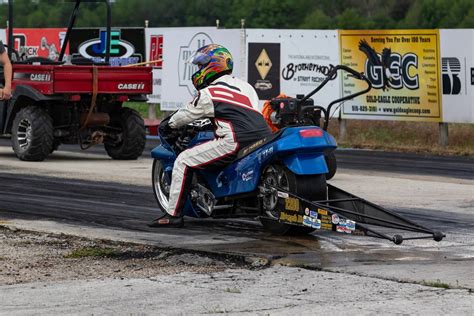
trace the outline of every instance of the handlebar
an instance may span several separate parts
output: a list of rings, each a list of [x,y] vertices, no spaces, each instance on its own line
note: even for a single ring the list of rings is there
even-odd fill
[[[349,73],[353,77],[358,80],[362,80],[366,82],[368,86],[365,90],[337,99],[331,102],[323,112],[325,114],[323,130],[327,130],[329,123],[329,118],[332,105],[348,100],[369,92],[372,88],[372,84],[364,74],[357,71],[347,66],[343,65],[338,65],[333,67],[321,84],[308,94],[298,101],[299,104],[302,104],[312,96],[321,90],[329,81],[334,80],[337,76],[337,72],[341,70]]]

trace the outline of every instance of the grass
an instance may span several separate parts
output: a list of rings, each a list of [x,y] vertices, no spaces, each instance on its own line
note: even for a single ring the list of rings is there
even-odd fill
[[[139,112],[143,118],[147,118],[149,113],[148,112],[149,104],[145,102],[127,102],[123,105],[126,107],[131,108]],[[157,118],[161,117],[161,112],[159,108],[159,105],[156,105],[156,116]]]
[[[438,288],[449,289],[452,287],[449,284],[441,282],[440,280],[434,281],[425,281],[425,280],[421,282],[422,285],[427,286]]]
[[[230,293],[240,294],[241,292],[241,290],[237,288],[233,287],[235,288],[227,288],[226,287],[225,292]]]
[[[111,248],[89,247],[84,247],[75,250],[68,254],[63,257],[71,259],[76,259],[90,257],[116,257],[120,255],[120,253],[116,250]]]
[[[335,137],[338,142],[339,147],[374,149],[390,151],[415,152],[442,155],[451,155],[474,156],[474,124],[449,124],[449,144],[446,148],[439,145],[439,123],[411,122],[385,121],[357,120],[347,120],[346,125],[346,135],[345,139],[339,139],[339,123],[337,119],[333,119],[330,123],[329,132]],[[125,106],[137,110],[144,118],[148,117],[148,104],[143,102],[126,102]],[[162,117],[162,113],[157,104],[156,109],[156,118]]]

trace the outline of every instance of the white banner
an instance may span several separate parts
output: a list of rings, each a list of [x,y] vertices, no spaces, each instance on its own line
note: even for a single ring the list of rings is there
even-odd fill
[[[248,60],[247,79],[256,89],[261,100],[277,96],[280,92],[292,97],[301,94],[307,94],[316,88],[325,77],[333,65],[337,65],[339,61],[338,54],[338,42],[337,31],[329,30],[287,30],[265,29],[247,29],[247,54]],[[313,97],[316,105],[326,106],[333,100],[338,98],[340,94],[340,80],[335,80],[328,83],[326,87]]]
[[[197,69],[187,62],[190,56],[199,48],[207,44],[216,43],[224,46],[232,53],[234,60],[234,75],[239,77],[241,68],[238,64],[240,60],[241,49],[240,40],[241,36],[240,30],[227,30],[217,29],[213,27],[194,27],[190,28],[150,28],[146,29],[146,42],[147,58],[153,60],[162,54],[163,58],[162,68],[161,95],[161,110],[172,111],[180,108],[192,100],[196,92],[191,80],[191,76]],[[153,98],[155,101],[159,98]]]
[[[474,30],[470,29],[440,29],[441,51],[441,67],[443,102],[443,122],[456,123],[474,123]]]
[[[0,39],[6,46],[7,42],[6,35],[6,30],[4,29],[0,29]]]

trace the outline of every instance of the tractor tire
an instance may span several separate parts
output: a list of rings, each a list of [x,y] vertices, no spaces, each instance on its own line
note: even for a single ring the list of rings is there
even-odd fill
[[[262,177],[266,177],[266,172],[271,168],[277,172],[277,183],[273,183],[271,184],[282,188],[298,196],[312,201],[319,200],[327,200],[327,188],[325,174],[311,175],[297,175],[295,174],[285,167],[277,165],[272,165],[263,172]],[[278,220],[277,213],[270,211],[266,212],[269,217],[261,217],[260,220],[265,229],[274,234],[281,235],[301,235],[308,234],[314,231],[314,228],[292,225],[280,222]]]
[[[329,180],[333,178],[336,173],[337,169],[337,164],[336,157],[334,152],[332,152],[327,155],[325,155],[325,160],[328,168],[328,172],[326,175],[326,180]]]
[[[119,144],[104,143],[104,146],[107,153],[111,158],[118,160],[134,160],[141,156],[145,147],[146,139],[146,133],[144,121],[138,112],[129,108],[121,108],[120,110],[111,114],[111,122],[112,126],[121,128],[122,132],[122,138]]]
[[[29,161],[42,161],[52,152],[54,139],[53,132],[54,131],[52,118],[45,110],[37,106],[29,106],[20,110],[16,115],[12,125],[12,147],[16,155],[20,160]]]

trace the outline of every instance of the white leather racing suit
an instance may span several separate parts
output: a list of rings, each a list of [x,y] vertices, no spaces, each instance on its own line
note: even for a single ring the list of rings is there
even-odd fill
[[[175,113],[170,119],[169,124],[172,128],[178,128],[199,119],[210,118],[214,126],[215,139],[195,146],[180,153],[174,163],[169,198],[169,206],[167,212],[173,216],[179,216],[186,199],[191,183],[192,176],[191,171],[195,168],[204,168],[224,166],[235,159],[240,149],[271,134],[271,131],[258,108],[258,96],[254,89],[247,83],[230,75],[224,75],[212,82],[208,87],[201,89],[195,99],[184,108]]]

